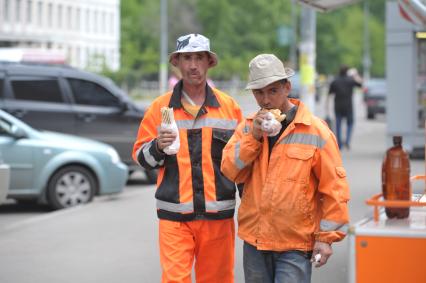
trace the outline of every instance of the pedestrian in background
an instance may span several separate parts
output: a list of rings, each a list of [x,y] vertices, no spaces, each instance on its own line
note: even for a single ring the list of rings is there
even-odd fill
[[[310,282],[311,278],[312,261],[316,260],[316,267],[324,266],[332,253],[331,243],[344,239],[348,226],[348,211],[349,189],[336,140],[332,132],[324,122],[312,114],[300,100],[288,98],[291,88],[290,77],[294,74],[293,70],[284,67],[283,63],[273,54],[261,54],[252,59],[249,65],[249,81],[246,88],[251,90],[261,110],[245,119],[238,127],[224,150],[221,168],[225,176],[238,183],[244,183],[241,203],[238,213],[238,235],[244,241],[243,256],[245,283]],[[278,109],[286,115],[279,133],[273,136],[262,130],[264,122],[270,109]]]
[[[242,118],[241,110],[233,99],[221,91],[211,88],[207,83],[207,70],[217,65],[217,55],[211,51],[209,39],[199,34],[189,34],[178,38],[176,50],[169,56],[169,62],[180,70],[182,77],[173,90],[155,99],[147,111],[141,123],[133,151],[133,157],[139,164],[147,169],[159,168],[156,193],[157,213],[159,220],[159,236],[160,258],[162,269],[162,282],[191,282],[191,272],[195,259],[195,278],[198,283],[225,283],[234,282],[234,261],[235,231],[233,217],[236,203],[235,196],[235,185],[220,172],[222,150]],[[179,135],[161,128],[162,118],[160,110],[164,107],[172,107],[174,119],[178,127]],[[164,150],[174,142],[178,135],[180,140],[180,147],[177,154],[166,155]]]
[[[329,112],[329,96],[334,94],[334,109],[336,125],[336,136],[340,150],[344,146],[348,149],[350,149],[350,145],[354,124],[353,93],[353,88],[362,86],[362,79],[355,68],[350,69],[345,65],[341,65],[338,76],[334,79],[330,85],[326,103],[327,111],[327,115]],[[342,132],[342,122],[344,118],[346,121],[346,135],[345,140],[343,143]]]

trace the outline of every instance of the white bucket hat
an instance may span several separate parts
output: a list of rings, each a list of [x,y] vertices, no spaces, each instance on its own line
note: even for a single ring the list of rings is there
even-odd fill
[[[289,78],[295,74],[294,70],[289,68],[285,68],[281,60],[278,59],[275,55],[271,54],[260,54],[251,60],[249,64],[249,81],[245,89],[260,89],[272,83],[280,80]]]
[[[187,35],[181,36],[177,39],[176,46],[176,51],[172,52],[169,56],[169,61],[173,66],[177,66],[177,56],[179,53],[196,52],[204,52],[202,51],[208,52],[212,61],[209,67],[213,67],[217,65],[218,61],[217,55],[214,52],[210,51],[210,42],[208,38],[200,34],[189,34]]]

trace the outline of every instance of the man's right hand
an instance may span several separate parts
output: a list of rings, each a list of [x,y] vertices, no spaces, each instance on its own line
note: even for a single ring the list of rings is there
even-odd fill
[[[177,136],[173,131],[164,129],[160,129],[156,144],[157,144],[157,149],[163,152],[164,149],[173,143]]]
[[[263,121],[266,117],[267,110],[261,109],[256,115],[253,120],[252,134],[255,139],[259,141],[261,140],[263,136],[263,132],[261,128],[261,126]]]

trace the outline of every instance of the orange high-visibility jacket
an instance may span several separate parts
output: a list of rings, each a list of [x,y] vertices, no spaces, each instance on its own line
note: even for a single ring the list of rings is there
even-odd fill
[[[155,196],[157,200],[157,213],[159,218],[177,221],[188,221],[196,219],[223,219],[233,217],[235,208],[235,184],[226,178],[220,171],[220,166],[223,148],[243,118],[240,108],[232,98],[216,89],[212,89],[206,84],[206,99],[196,118],[184,110],[181,101],[182,81],[180,81],[173,90],[155,99],[147,111],[141,123],[133,150],[133,159],[147,169],[159,168],[159,173],[157,181],[157,190]],[[156,146],[156,140],[161,123],[161,114],[160,109],[165,106],[174,108],[174,117],[179,130],[180,148],[177,155],[167,155],[159,151]]]
[[[335,137],[323,121],[311,114],[301,101],[291,99],[292,103],[298,105],[297,113],[293,121],[285,130],[272,148],[270,158],[268,158],[268,140],[265,134],[262,142],[258,141],[252,136],[251,129],[254,115],[240,124],[224,150],[221,168],[225,176],[238,183],[244,183],[244,187],[241,204],[238,212],[238,235],[244,240],[262,250],[282,251],[289,250],[311,251],[316,240],[329,243],[342,240],[345,236],[349,221],[347,203],[349,199],[349,189]]]

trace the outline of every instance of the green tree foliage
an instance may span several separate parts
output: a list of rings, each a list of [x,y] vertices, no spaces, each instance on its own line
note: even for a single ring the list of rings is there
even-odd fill
[[[362,70],[364,39],[364,23],[363,2],[328,13],[317,13],[317,69],[319,73],[335,74],[342,63]],[[370,0],[370,15],[368,24],[370,35],[370,53],[372,62],[371,69],[372,76],[383,76],[385,68],[385,58],[384,15],[385,0]]]
[[[211,48],[219,55],[219,65],[208,73],[215,79],[229,79],[235,76],[245,80],[247,73],[248,61],[259,53],[273,53],[286,62],[289,56],[289,46],[280,46],[277,39],[277,29],[281,26],[291,26],[291,0],[168,0],[168,9],[169,51],[174,50],[176,37],[188,33],[202,33],[211,39]],[[158,76],[160,53],[160,1],[148,0],[123,0],[121,4],[121,69],[118,73],[105,72],[119,82],[125,82],[130,86],[141,79],[156,80]],[[317,69],[319,73],[334,74],[340,65],[344,63],[362,69],[364,16],[363,11],[363,1],[358,4],[351,5],[333,12],[317,14]],[[385,71],[384,18],[385,0],[368,0],[370,5],[370,15],[369,26],[373,76],[383,76]]]

